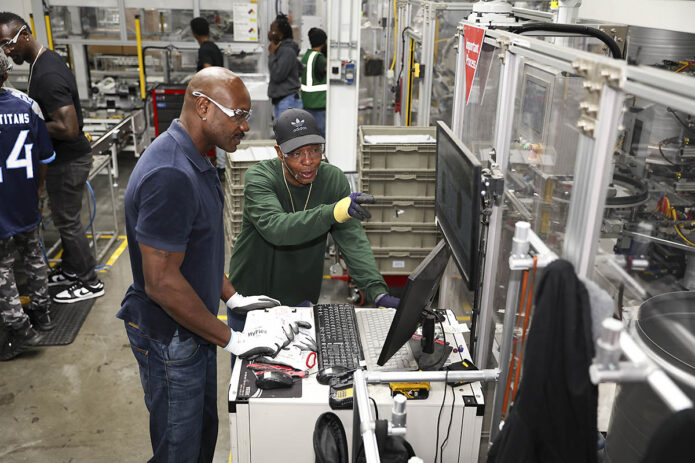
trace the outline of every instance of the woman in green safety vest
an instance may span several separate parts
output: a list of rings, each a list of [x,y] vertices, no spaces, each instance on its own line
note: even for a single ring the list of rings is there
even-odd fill
[[[312,48],[306,51],[302,58],[303,70],[301,81],[301,93],[304,109],[313,115],[319,127],[322,136],[325,137],[326,117],[326,101],[327,79],[326,66],[327,62],[326,55],[326,45],[327,35],[321,28],[311,28],[308,34],[310,42]]]

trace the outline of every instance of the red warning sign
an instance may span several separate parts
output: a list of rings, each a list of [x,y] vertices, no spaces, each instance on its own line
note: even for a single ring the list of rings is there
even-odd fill
[[[480,55],[482,49],[482,45],[485,33],[484,29],[468,25],[464,25],[465,59],[466,99],[465,97],[466,104],[468,102]]]

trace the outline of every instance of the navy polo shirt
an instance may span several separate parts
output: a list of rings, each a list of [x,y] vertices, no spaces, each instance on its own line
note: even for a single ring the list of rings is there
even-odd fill
[[[207,343],[178,324],[155,302],[146,295],[141,253],[138,243],[165,251],[186,253],[180,271],[211,313],[217,316],[221,295],[224,263],[223,192],[215,169],[207,159],[201,156],[190,137],[181,124],[176,119],[167,131],[158,137],[144,152],[131,174],[125,194],[126,230],[134,284],[128,288],[117,317],[137,326],[144,334],[167,345],[178,328],[180,338],[196,337],[199,342]]]

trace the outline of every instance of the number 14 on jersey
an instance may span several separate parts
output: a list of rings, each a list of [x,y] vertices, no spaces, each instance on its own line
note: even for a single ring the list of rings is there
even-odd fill
[[[30,179],[34,178],[32,155],[33,143],[24,144],[25,143],[29,130],[21,130],[16,140],[12,150],[7,159],[5,167],[7,169],[25,169],[26,173],[26,178]],[[2,166],[0,166],[0,183],[2,183],[4,179]],[[23,154],[22,158],[19,157]]]

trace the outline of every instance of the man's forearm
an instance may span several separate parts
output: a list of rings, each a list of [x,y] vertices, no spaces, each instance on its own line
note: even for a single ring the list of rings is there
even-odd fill
[[[179,274],[175,276],[170,276],[166,279],[159,282],[152,287],[146,287],[147,295],[164,309],[175,321],[190,331],[219,346],[223,347],[227,345],[230,339],[230,328],[208,311],[203,302],[183,276]]]
[[[60,121],[50,121],[46,123],[47,129],[51,138],[53,139],[69,141],[70,140],[74,140],[79,134],[79,130],[72,130],[67,126]]]
[[[237,292],[236,291],[231,282],[223,273],[222,280],[222,293],[221,300],[225,302],[233,295]]]

